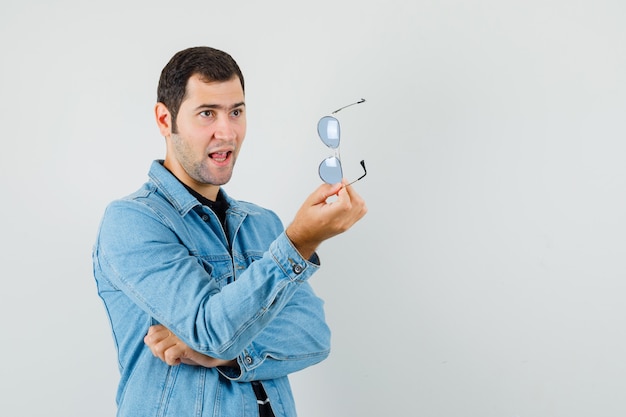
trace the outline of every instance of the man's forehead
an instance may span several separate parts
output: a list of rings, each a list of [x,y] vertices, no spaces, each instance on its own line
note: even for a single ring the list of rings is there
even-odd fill
[[[244,100],[244,94],[237,75],[227,81],[208,81],[204,80],[198,75],[193,75],[188,81],[184,101],[200,101],[208,105],[216,105],[232,107],[236,104],[242,104]]]

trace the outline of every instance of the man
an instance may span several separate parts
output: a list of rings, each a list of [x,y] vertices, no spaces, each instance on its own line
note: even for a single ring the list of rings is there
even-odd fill
[[[246,112],[243,75],[235,61],[225,52],[206,47],[194,47],[178,52],[162,70],[154,116],[167,145],[165,160],[152,162],[148,181],[136,192],[107,206],[93,250],[94,276],[112,326],[121,377],[117,394],[118,416],[296,416],[295,407],[287,375],[324,360],[329,352],[330,331],[326,325],[321,301],[307,282],[320,266],[315,250],[321,242],[345,231],[366,214],[366,205],[348,184],[321,185],[308,197],[285,230],[274,212],[230,197],[221,187],[229,181],[246,132]],[[326,201],[329,196],[336,196],[330,204]]]

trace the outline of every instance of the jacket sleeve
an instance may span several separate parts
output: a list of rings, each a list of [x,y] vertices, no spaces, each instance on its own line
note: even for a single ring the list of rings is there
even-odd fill
[[[330,350],[330,331],[324,318],[323,301],[315,295],[309,283],[303,283],[287,305],[238,357],[239,369],[225,368],[219,368],[220,372],[229,379],[240,381],[248,381],[278,378],[301,370],[320,362],[328,357]]]
[[[124,200],[110,205],[103,219],[94,251],[94,270],[99,279],[106,279],[111,286],[125,293],[134,303],[151,317],[171,330],[194,350],[220,359],[234,359],[244,352],[268,359],[270,353],[281,355],[288,353],[277,350],[271,341],[286,323],[297,321],[304,313],[298,303],[291,303],[292,298],[307,300],[311,293],[306,281],[319,267],[301,257],[283,232],[269,245],[269,249],[240,275],[239,279],[220,289],[199,261],[189,251],[174,231],[178,225],[172,224],[173,220],[161,215],[146,205],[130,200]]]

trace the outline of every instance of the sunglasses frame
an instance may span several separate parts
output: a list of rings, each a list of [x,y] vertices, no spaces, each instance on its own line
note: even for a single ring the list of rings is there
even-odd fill
[[[332,116],[323,116],[318,122],[318,135],[320,139],[326,146],[334,151],[334,155],[323,160],[320,164],[318,171],[321,179],[328,184],[336,183],[327,181],[322,174],[323,167],[329,159],[336,159],[336,163],[342,178],[343,176],[343,172],[342,168],[339,147],[340,149],[340,124],[338,119]],[[337,125],[337,145],[335,146],[328,143],[329,139],[326,135],[322,135],[320,127],[321,127],[323,121],[327,127],[327,120],[334,120]],[[364,172],[359,178],[350,182],[345,186],[351,185],[365,177],[367,175],[367,171],[364,160],[360,160],[360,164]],[[366,100],[362,98],[358,101],[342,107],[332,112],[331,115],[336,113],[348,107],[358,104],[364,103]]]

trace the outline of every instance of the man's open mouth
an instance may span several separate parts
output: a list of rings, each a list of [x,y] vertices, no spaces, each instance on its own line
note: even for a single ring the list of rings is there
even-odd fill
[[[230,151],[226,152],[216,152],[209,154],[209,157],[215,161],[218,162],[223,162],[228,158],[231,153]]]

